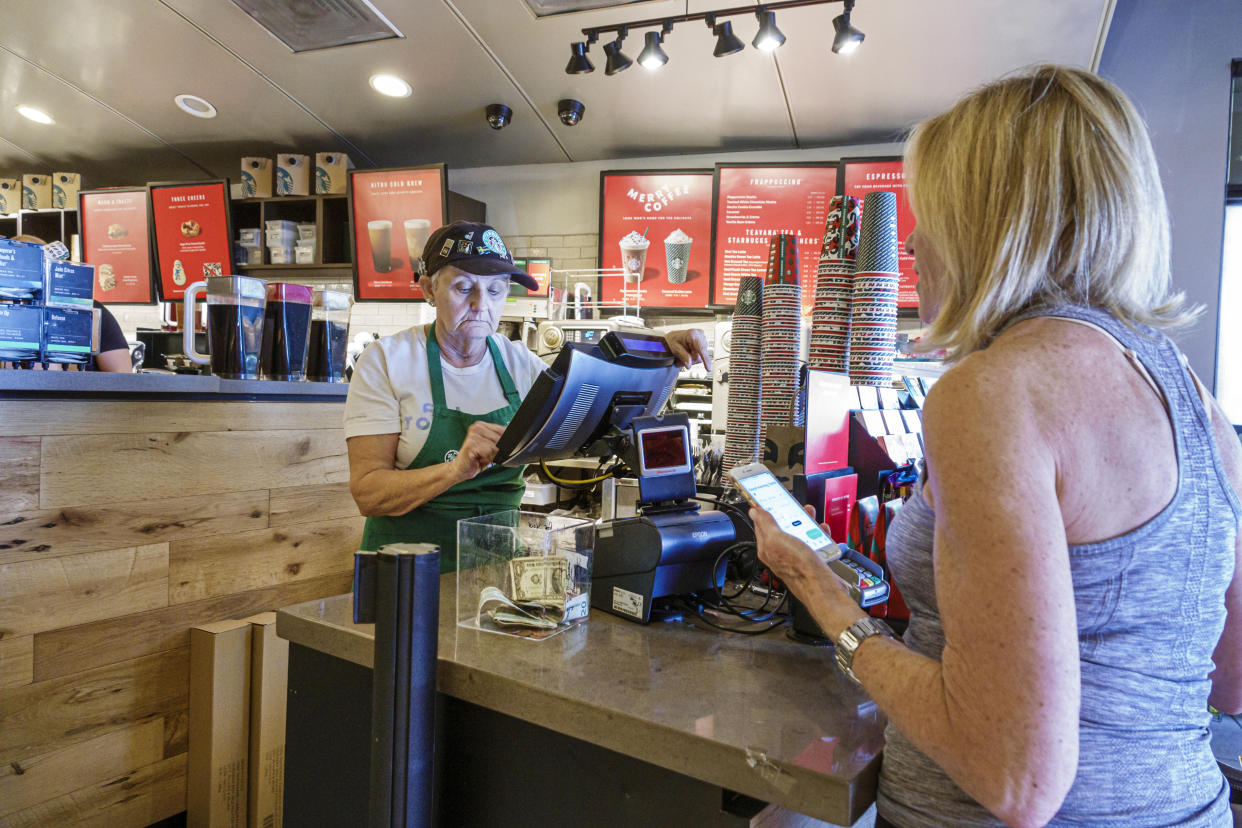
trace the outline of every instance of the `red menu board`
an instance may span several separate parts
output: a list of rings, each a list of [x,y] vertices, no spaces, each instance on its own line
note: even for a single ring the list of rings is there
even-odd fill
[[[601,277],[601,299],[604,303],[648,307],[705,308],[709,300],[712,172],[704,170],[672,170],[664,171],[606,171],[601,173],[600,220],[600,267],[614,272]]]
[[[736,303],[738,284],[742,276],[763,277],[766,273],[770,236],[778,234],[793,234],[799,238],[799,265],[804,307],[809,308],[813,303],[818,260],[830,200],[837,193],[838,165],[833,162],[807,165],[755,165],[747,166],[717,165],[716,188],[714,201],[713,304],[731,305]]]
[[[899,247],[899,284],[898,307],[918,307],[918,300],[916,289],[917,275],[914,271],[914,257],[906,253],[904,242],[915,226],[914,216],[907,197],[903,163],[900,159],[878,160],[845,160],[844,182],[845,194],[864,199],[867,193],[877,191],[890,191],[896,194]]]
[[[420,301],[425,298],[417,284],[417,260],[430,233],[447,223],[447,174],[445,164],[374,170],[352,170],[348,173],[353,234],[351,240],[355,265],[354,294],[356,301]]]
[[[538,290],[527,292],[531,296],[547,296],[551,278],[552,263],[550,259],[527,259],[523,269],[538,282]]]
[[[148,225],[148,201],[146,188],[123,189],[79,192],[82,261],[96,266],[96,276],[93,292],[94,299],[106,304],[153,304],[155,300],[152,288],[152,263]]]
[[[159,276],[159,298],[165,302],[183,299],[186,286],[207,277],[226,275],[232,273],[232,248],[228,180],[184,184],[152,184],[148,186],[152,225],[154,229],[155,253]]]

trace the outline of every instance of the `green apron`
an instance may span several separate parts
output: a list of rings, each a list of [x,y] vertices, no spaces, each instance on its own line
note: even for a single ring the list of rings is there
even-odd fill
[[[457,520],[519,508],[524,488],[523,467],[492,466],[469,480],[456,484],[431,500],[403,515],[368,517],[365,523],[361,549],[371,552],[388,543],[434,543],[441,547],[441,572],[455,571],[457,563]],[[487,346],[508,405],[481,415],[474,415],[450,408],[446,404],[440,353],[433,324],[427,333],[427,359],[433,403],[432,422],[423,447],[407,469],[422,468],[449,461],[461,446],[472,423],[478,421],[507,425],[519,407],[521,399],[497,346],[488,337]]]

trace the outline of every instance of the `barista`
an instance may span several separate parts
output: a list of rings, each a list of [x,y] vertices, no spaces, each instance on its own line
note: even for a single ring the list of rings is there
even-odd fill
[[[419,286],[437,314],[433,324],[415,326],[375,342],[361,354],[351,379],[343,421],[348,447],[351,492],[366,521],[361,548],[372,551],[387,543],[422,542],[440,545],[442,572],[455,568],[457,520],[519,507],[524,486],[521,468],[490,467],[499,437],[545,364],[523,344],[495,334],[512,281],[537,290],[537,281],[516,266],[499,233],[485,224],[454,222],[435,231],[428,239],[419,262]],[[680,366],[708,362],[705,339],[699,330],[671,332],[666,339]]]

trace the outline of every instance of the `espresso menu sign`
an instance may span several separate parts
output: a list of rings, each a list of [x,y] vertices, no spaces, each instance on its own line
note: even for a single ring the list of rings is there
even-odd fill
[[[607,304],[622,304],[633,307],[705,308],[709,300],[712,172],[705,170],[674,170],[666,171],[602,171],[599,221],[600,267],[606,271],[601,280],[601,300]]]
[[[898,159],[874,160],[870,159],[844,161],[844,180],[845,194],[863,199],[868,193],[878,191],[890,191],[896,194],[899,247],[899,284],[898,307],[918,307],[916,287],[918,278],[914,270],[914,257],[906,253],[904,242],[915,226],[914,216],[908,201],[902,160]]]
[[[176,301],[183,298],[186,286],[209,277],[227,275],[232,271],[232,239],[229,206],[229,185],[227,179],[207,182],[167,184],[161,183],[148,185],[148,195],[158,271],[159,298],[165,301]]]
[[[349,189],[352,220],[352,243],[355,266],[354,293],[356,301],[415,301],[425,299],[417,283],[417,261],[430,233],[447,222],[447,172],[444,164],[376,170],[350,170]]]
[[[830,201],[837,192],[838,164],[830,163],[790,166],[776,164],[747,166],[717,165],[716,187],[714,199],[713,304],[732,305],[736,303],[739,282],[742,276],[764,276],[767,267],[769,241],[772,235],[791,234],[798,237],[799,268],[804,308],[813,304],[818,259]]]
[[[79,192],[79,210],[83,261],[95,266],[94,299],[106,304],[154,304],[151,250],[148,225],[148,201],[146,187]]]

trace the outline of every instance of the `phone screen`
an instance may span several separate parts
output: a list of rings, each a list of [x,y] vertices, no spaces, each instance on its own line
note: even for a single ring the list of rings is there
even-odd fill
[[[738,484],[744,488],[752,501],[770,514],[783,531],[800,539],[812,549],[817,551],[833,545],[832,539],[816,525],[814,520],[769,471],[739,479]]]

